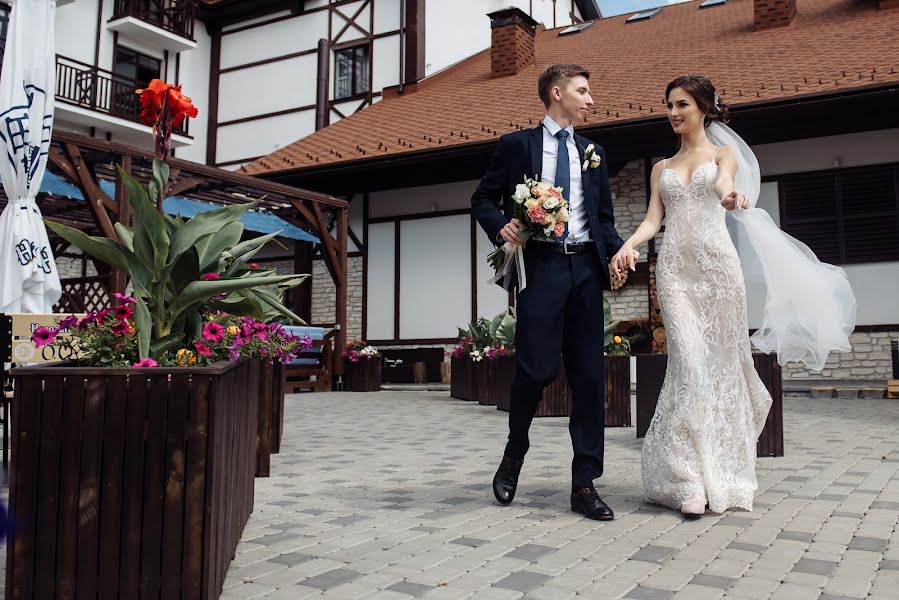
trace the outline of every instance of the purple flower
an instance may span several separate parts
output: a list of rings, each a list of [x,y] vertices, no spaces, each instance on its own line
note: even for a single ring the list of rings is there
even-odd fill
[[[113,294],[115,298],[125,305],[132,304],[136,302],[135,298],[131,296],[128,296],[117,292]]]
[[[43,326],[41,326],[35,330],[31,338],[37,348],[50,344],[52,344],[58,332]]]
[[[78,323],[78,318],[73,315],[71,315],[61,320],[58,326],[58,330],[65,330],[70,328],[74,326]]]
[[[134,363],[132,366],[136,368],[146,368],[157,367],[158,363],[153,359],[148,357],[142,359],[138,362]]]

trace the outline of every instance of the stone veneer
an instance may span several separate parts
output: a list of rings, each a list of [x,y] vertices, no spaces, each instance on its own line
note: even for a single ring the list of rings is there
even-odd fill
[[[323,260],[314,260],[313,264],[312,285],[312,323],[334,323],[335,317],[336,289]],[[363,282],[362,257],[348,257],[347,290],[347,342],[362,337],[362,312]]]

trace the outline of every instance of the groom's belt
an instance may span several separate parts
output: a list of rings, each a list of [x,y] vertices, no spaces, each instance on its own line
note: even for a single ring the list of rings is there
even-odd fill
[[[594,244],[593,241],[575,242],[558,242],[539,240],[534,240],[538,243],[534,246],[540,250],[559,254],[572,255],[581,254],[588,251]]]

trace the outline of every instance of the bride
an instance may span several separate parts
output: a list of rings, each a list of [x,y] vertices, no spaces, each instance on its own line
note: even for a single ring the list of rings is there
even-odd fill
[[[764,210],[754,208],[760,185],[758,162],[744,141],[725,125],[730,115],[708,78],[694,74],[674,79],[665,93],[669,121],[680,142],[677,154],[656,164],[651,175],[651,196],[645,220],[610,262],[614,271],[635,267],[635,248],[657,235],[665,216],[666,228],[656,264],[657,290],[668,341],[668,364],[656,411],[643,443],[642,476],[647,500],[679,510],[692,519],[709,509],[717,514],[733,507],[751,510],[757,484],[755,474],[756,443],[773,400],[754,369],[747,323],[746,281],[759,286],[765,300],[763,323],[751,340],[762,352],[776,352],[780,363],[796,359],[820,371],[830,350],[849,351],[848,337],[855,325],[855,300],[843,270],[820,262],[806,246],[780,231]]]

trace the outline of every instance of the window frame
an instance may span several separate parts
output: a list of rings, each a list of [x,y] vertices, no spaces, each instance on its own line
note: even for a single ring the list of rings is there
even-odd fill
[[[367,42],[363,42],[334,50],[334,75],[333,102],[340,102],[353,100],[368,97],[372,90],[371,45]],[[352,56],[350,64],[351,68],[350,73],[350,94],[345,96],[340,96],[338,93],[339,80],[337,75],[338,63],[338,55],[350,52]],[[364,62],[364,67],[367,72],[367,87],[364,91],[356,88],[358,73],[357,69],[361,63],[358,59],[357,53],[362,55]]]

